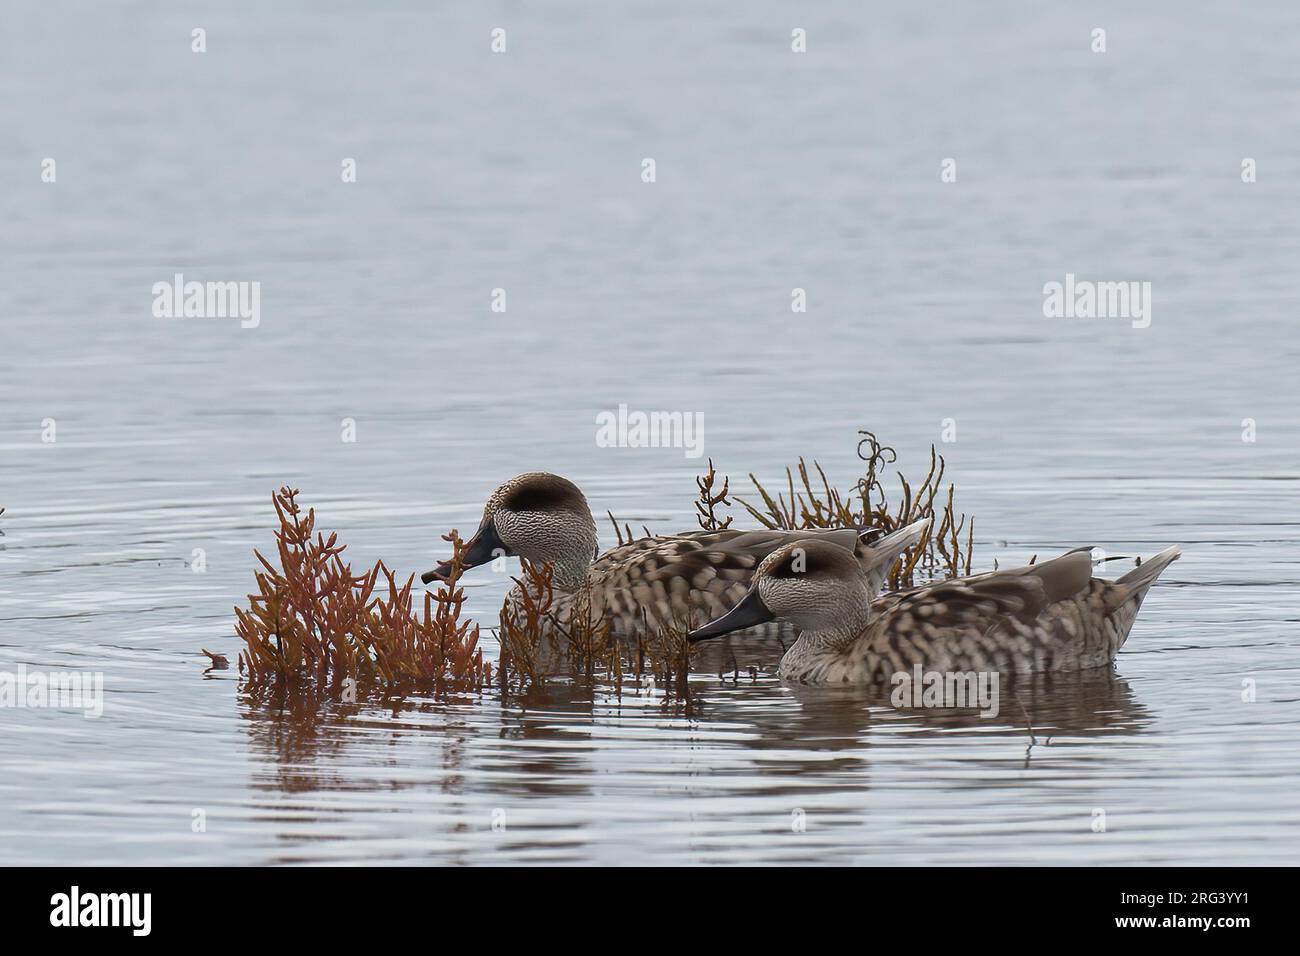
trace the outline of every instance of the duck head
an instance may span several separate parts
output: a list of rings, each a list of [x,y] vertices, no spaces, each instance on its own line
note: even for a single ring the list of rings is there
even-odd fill
[[[511,479],[498,487],[488,500],[478,529],[465,546],[464,569],[482,565],[502,556],[518,556],[532,562],[550,562],[554,564],[557,584],[572,585],[581,582],[594,558],[598,545],[595,522],[585,497],[575,484],[562,477],[547,473],[527,473]],[[443,561],[434,569],[423,574],[421,579],[426,585],[435,580],[446,580],[451,571],[451,561]]]
[[[756,570],[749,591],[730,611],[714,621],[689,633],[688,640],[693,643],[774,620],[790,623],[802,632],[856,631],[866,621],[872,596],[867,576],[854,553],[827,541],[804,539],[782,546],[768,555]]]

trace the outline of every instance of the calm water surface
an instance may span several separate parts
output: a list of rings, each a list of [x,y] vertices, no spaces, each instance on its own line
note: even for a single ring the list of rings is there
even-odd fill
[[[1106,4],[1085,14],[1027,4],[819,5],[796,13],[781,4],[477,5],[234,4],[220,9],[46,2],[11,5],[0,42],[0,595],[0,668],[103,672],[103,718],[56,710],[0,709],[0,863],[1300,863],[1300,629],[1297,208],[1300,195],[1300,7]],[[855,691],[787,688],[770,675],[777,655],[753,648],[738,679],[701,660],[689,710],[660,694],[559,685],[525,703],[483,699],[279,707],[249,698],[233,670],[206,673],[201,647],[237,656],[231,609],[252,587],[252,549],[271,545],[271,489],[295,484],[360,565],[380,557],[405,572],[427,569],[448,527],[470,530],[491,487],[520,470],[553,469],[580,483],[595,509],[662,532],[691,527],[696,461],[679,451],[597,448],[594,416],[617,405],[703,413],[706,453],[741,486],[748,471],[770,481],[799,454],[819,457],[837,482],[852,482],[856,428],[877,430],[914,474],[950,417],[958,439],[943,446],[962,509],[975,514],[977,568],[1089,543],[1126,555],[1182,544],[1185,553],[1151,594],[1113,673],[1021,687],[993,721],[901,712]],[[261,282],[261,322],[153,319],[151,286],[179,272],[192,279]],[[1041,286],[1065,276],[1152,282],[1152,321],[1044,319]],[[492,623],[508,578],[484,569],[470,578],[470,614]],[[508,54],[487,52],[493,26],[508,29]],[[1108,53],[1089,53],[1089,30],[1107,27]],[[788,52],[794,26],[808,30],[808,54]],[[192,27],[208,29],[208,53],[190,53]],[[958,182],[939,183],[942,158],[958,160]],[[1242,157],[1257,159],[1259,182],[1241,183]],[[340,183],[342,158],[357,159],[358,182]],[[794,287],[808,290],[808,313],[790,313]],[[640,182],[642,158],[656,158],[658,182]],[[42,158],[57,160],[57,183],[40,182]],[[507,289],[508,312],[488,310],[494,288]]]

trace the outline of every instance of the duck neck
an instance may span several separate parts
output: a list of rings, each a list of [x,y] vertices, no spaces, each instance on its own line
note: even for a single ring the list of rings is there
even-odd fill
[[[592,555],[588,552],[585,556],[571,555],[564,556],[553,563],[554,571],[553,581],[556,586],[567,591],[572,591],[578,589],[586,582],[592,561]]]
[[[557,588],[571,593],[586,584],[590,569],[598,552],[599,542],[595,521],[588,509],[576,517],[576,521],[560,541],[555,542],[546,558],[553,564],[553,582]]]
[[[864,591],[859,600],[847,607],[839,608],[834,620],[822,627],[802,631],[796,644],[803,645],[803,652],[810,654],[839,654],[847,652],[863,633],[870,622],[870,595]]]

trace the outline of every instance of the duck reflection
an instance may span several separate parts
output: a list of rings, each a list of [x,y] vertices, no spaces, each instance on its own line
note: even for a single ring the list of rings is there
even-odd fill
[[[799,789],[806,791],[808,775],[868,768],[871,748],[889,735],[907,733],[909,741],[977,735],[986,742],[993,737],[1023,741],[1027,761],[1035,751],[1064,737],[1091,738],[1132,735],[1146,729],[1153,719],[1126,682],[1111,669],[1101,668],[1070,674],[996,674],[996,708],[899,706],[892,687],[821,687],[780,682],[771,662],[696,687],[691,711],[698,721],[749,724],[754,731],[740,738],[744,746],[760,754],[764,773],[799,776]],[[832,788],[846,785],[843,776],[830,782]]]
[[[304,693],[240,697],[255,767],[252,789],[296,798],[255,801],[254,810],[285,826],[284,841],[303,854],[303,839],[347,838],[338,826],[401,806],[422,815],[421,829],[444,859],[470,859],[481,853],[555,860],[583,858],[596,836],[608,803],[598,798],[611,786],[646,797],[672,789],[705,800],[734,796],[778,798],[797,808],[818,797],[850,822],[872,785],[872,758],[885,759],[896,778],[899,758],[916,758],[916,779],[930,779],[933,760],[960,759],[969,766],[1005,770],[1009,759],[1027,765],[1067,739],[1121,737],[1143,732],[1153,720],[1125,681],[1107,668],[1073,674],[998,675],[998,713],[988,717],[971,708],[896,707],[889,688],[788,686],[774,674],[783,649],[775,638],[759,655],[747,640],[743,657],[724,645],[697,661],[686,695],[626,679],[621,688],[602,682],[556,681],[524,694],[501,694],[498,688],[472,699],[442,700],[414,695],[348,705]],[[494,814],[500,812],[510,825],[494,835]],[[320,799],[327,793],[347,793],[347,802]],[[952,786],[982,786],[982,774]],[[392,805],[383,794],[413,792]]]
[[[343,771],[363,755],[370,764],[404,756],[403,744],[421,745],[427,762],[429,742],[437,741],[439,787],[448,793],[464,788],[477,771],[491,771],[493,789],[521,796],[579,796],[589,793],[593,754],[601,739],[619,736],[620,727],[650,721],[685,732],[707,730],[713,725],[751,729],[728,739],[752,751],[780,755],[782,760],[764,760],[763,770],[777,775],[865,767],[873,740],[901,731],[915,739],[973,733],[1019,737],[1029,748],[1050,746],[1059,737],[1100,737],[1140,733],[1152,719],[1127,682],[1106,667],[1072,674],[995,674],[996,706],[943,707],[903,706],[891,687],[823,687],[783,683],[773,672],[783,650],[775,638],[767,656],[751,654],[741,660],[722,645],[705,661],[719,677],[701,677],[698,665],[686,694],[663,691],[627,678],[620,687],[599,682],[554,681],[525,693],[454,701],[408,696],[348,705],[309,692],[275,695],[243,694],[241,712],[249,727],[250,747],[276,770],[256,783],[287,793],[350,787],[357,778]]]

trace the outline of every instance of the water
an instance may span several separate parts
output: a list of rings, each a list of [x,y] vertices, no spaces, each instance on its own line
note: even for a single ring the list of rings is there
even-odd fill
[[[1289,5],[1106,5],[1084,14],[1015,3],[993,12],[958,3],[791,9],[775,4],[584,6],[292,4],[150,9],[46,2],[8,10],[0,55],[0,595],[0,669],[102,671],[103,718],[47,709],[0,710],[0,861],[11,863],[493,862],[1295,863],[1300,855],[1297,627],[1297,198],[1300,11]],[[574,478],[601,512],[663,532],[691,526],[696,461],[679,451],[597,448],[594,416],[617,405],[704,413],[706,454],[741,487],[749,470],[769,481],[800,454],[818,457],[839,483],[853,480],[856,428],[877,430],[914,475],[950,417],[958,440],[943,445],[961,508],[976,515],[977,568],[1090,543],[1119,555],[1185,547],[1147,602],[1113,676],[1029,688],[994,721],[898,712],[857,692],[789,689],[770,676],[696,668],[690,712],[654,696],[559,686],[522,706],[495,698],[277,710],[244,696],[235,670],[206,672],[200,647],[237,656],[232,610],[252,586],[252,549],[271,545],[271,489],[295,484],[360,565],[381,557],[405,573],[429,567],[449,526],[469,531],[490,488],[516,472],[546,468]],[[261,282],[261,322],[153,319],[151,286],[179,272],[193,279]],[[1042,285],[1065,276],[1152,282],[1152,321],[1044,319]],[[469,613],[491,623],[507,580],[485,570],[471,578]],[[508,53],[487,52],[493,26],[507,28]],[[788,52],[794,26],[808,30],[808,54]],[[1108,52],[1089,52],[1089,31],[1107,28]],[[207,28],[208,53],[189,52],[193,27]],[[1241,183],[1242,157],[1257,159],[1259,182]],[[793,288],[807,289],[808,314],[790,313]],[[957,159],[957,183],[938,182],[943,158]],[[358,182],[340,183],[342,158],[357,159]],[[57,160],[57,183],[40,182],[42,158]],[[656,159],[657,182],[640,182],[642,158]],[[507,290],[507,313],[488,310],[495,288]]]

